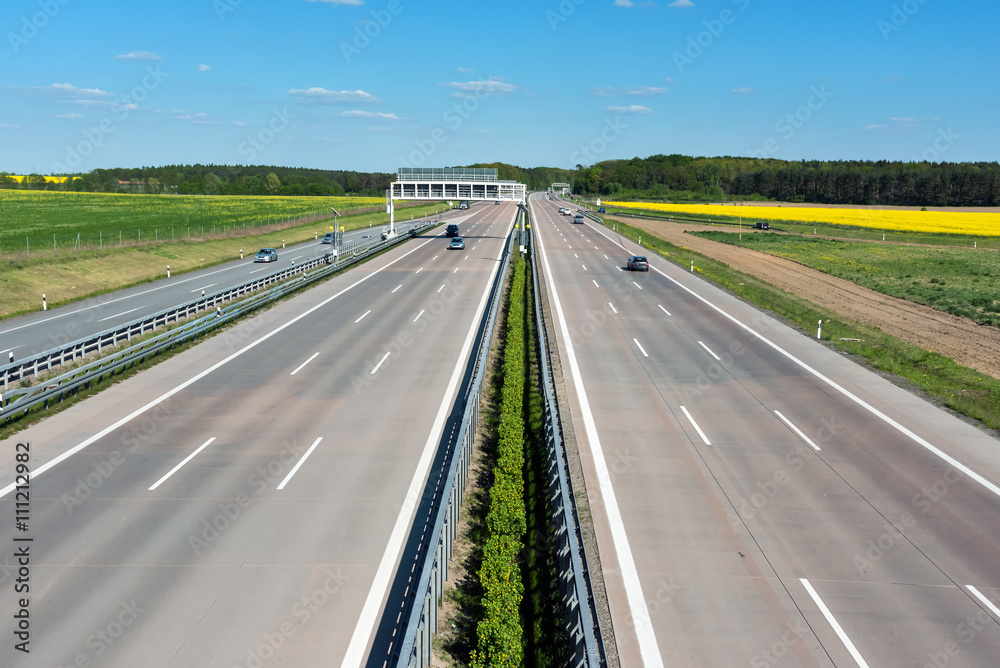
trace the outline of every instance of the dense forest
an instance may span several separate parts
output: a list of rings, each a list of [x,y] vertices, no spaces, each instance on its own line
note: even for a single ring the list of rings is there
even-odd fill
[[[997,162],[949,163],[866,161],[799,161],[730,157],[694,157],[674,154],[601,162],[589,166],[577,165],[575,170],[543,167],[524,168],[503,163],[478,163],[469,167],[497,167],[500,179],[520,181],[533,190],[546,188],[555,182],[570,182],[574,193],[628,199],[702,201],[770,200],[838,204],[937,206],[1000,206],[1000,166]],[[383,195],[394,174],[268,166],[176,165],[160,167],[97,169],[61,184],[35,174],[20,180],[0,172],[0,188],[11,188],[178,194],[289,195]]]

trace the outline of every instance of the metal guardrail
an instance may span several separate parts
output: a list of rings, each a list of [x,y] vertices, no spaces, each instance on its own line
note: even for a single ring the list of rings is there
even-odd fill
[[[641,214],[627,213],[619,210],[613,213],[605,213],[609,215],[620,217],[670,222],[687,222],[703,224],[738,226],[742,223],[720,220],[714,220],[710,219],[706,220],[673,216],[669,217]],[[589,214],[587,210],[580,210],[596,220],[601,221],[595,215]],[[752,223],[748,223],[748,227],[752,227]]]
[[[564,445],[562,425],[555,389],[555,381],[551,365],[549,335],[540,301],[539,268],[535,261],[533,230],[528,229],[528,236],[533,278],[535,315],[539,341],[539,355],[545,402],[544,409],[550,495],[555,532],[557,566],[565,616],[565,629],[571,642],[572,654],[568,664],[575,667],[597,668],[607,665],[607,661],[585,554],[582,548],[582,535]],[[585,215],[601,223],[600,218],[584,210]]]
[[[393,665],[411,668],[424,668],[431,665],[431,644],[438,627],[438,606],[443,594],[444,583],[448,576],[448,565],[457,531],[465,484],[468,476],[478,419],[481,392],[487,369],[485,365],[502,298],[503,289],[511,255],[511,248],[516,232],[512,231],[507,240],[500,269],[497,274],[491,293],[486,326],[474,352],[474,376],[462,400],[466,403],[455,443],[459,449],[452,456],[444,482],[437,496],[437,507],[432,510],[433,522],[425,552],[418,566],[420,575],[412,595],[414,600],[406,621]]]
[[[356,247],[348,257],[343,251],[335,260],[332,253],[253,281],[160,313],[145,319],[74,342],[63,348],[43,353],[30,361],[0,369],[3,379],[12,378],[11,368],[31,364],[32,374],[65,363],[88,353],[152,330],[156,325],[178,320],[194,312],[215,306],[216,312],[196,319],[179,327],[46,380],[40,384],[0,393],[0,424],[6,424],[18,415],[34,407],[62,399],[68,393],[75,393],[97,381],[136,364],[160,352],[216,329],[261,306],[268,304],[427,229],[439,225],[438,220],[414,224],[407,230],[388,240],[375,239],[363,248]],[[217,305],[281,280],[286,282],[222,308]],[[287,282],[295,274],[301,274],[301,280]],[[23,373],[13,379],[24,378],[31,374]]]
[[[372,238],[348,242],[337,249],[336,258],[331,252],[306,262],[283,269],[234,287],[220,291],[101,332],[87,336],[40,353],[21,361],[0,366],[0,386],[6,389],[10,384],[67,363],[73,363],[79,358],[84,358],[91,353],[102,353],[105,348],[113,347],[173,322],[177,322],[205,310],[216,308],[220,305],[315,268],[333,263],[338,267],[346,266],[354,256],[381,242],[379,230],[372,233]],[[402,236],[439,224],[437,221],[418,221],[397,226]]]

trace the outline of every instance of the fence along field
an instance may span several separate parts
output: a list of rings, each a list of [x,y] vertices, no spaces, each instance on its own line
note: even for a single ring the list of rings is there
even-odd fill
[[[743,219],[812,223],[883,230],[908,231],[935,234],[958,234],[963,235],[1000,237],[1000,213],[986,212],[925,211],[893,210],[866,208],[787,207],[724,205],[699,205],[633,202],[605,202],[604,206],[628,209],[640,209],[677,214],[682,216],[695,214],[736,219],[742,215]]]
[[[95,248],[176,239],[216,237],[257,229],[268,231],[268,225],[301,217],[330,216],[330,206],[342,213],[362,209],[382,211],[383,198],[360,197],[210,196],[83,193],[0,190],[0,253],[32,253],[62,248]]]

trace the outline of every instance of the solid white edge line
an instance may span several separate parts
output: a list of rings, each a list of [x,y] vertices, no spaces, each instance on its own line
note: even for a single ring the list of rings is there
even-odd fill
[[[147,491],[153,491],[198,454],[216,439],[216,437],[211,437],[202,445],[189,455],[155,483],[149,487]]]
[[[303,455],[282,481],[276,488],[278,490],[283,490],[286,485],[318,445],[323,439],[323,437],[318,437],[310,447]]]
[[[390,355],[392,351],[389,351],[383,356],[379,362],[378,362],[370,373],[370,375],[374,375],[378,370],[384,362]]]
[[[679,281],[669,276],[661,270],[651,265],[653,270],[720,314],[788,359],[816,377],[918,444],[985,487],[996,495],[1000,497],[1000,486],[976,472],[969,467],[916,434],[912,431],[818,371],[752,328]],[[623,245],[597,230],[603,236],[615,245],[627,251]]]
[[[658,305],[658,306],[667,316],[671,316],[670,312],[665,309],[662,305]]]
[[[700,427],[695,421],[685,406],[681,405],[680,408],[699,435],[703,441],[705,445],[712,445],[708,439]]]
[[[98,322],[102,322],[119,317],[143,308],[144,307],[140,306],[121,313],[98,320]]]
[[[868,668],[868,665],[858,651],[852,642],[808,580],[800,577],[800,581],[821,612],[857,663],[860,668]]]
[[[637,346],[644,356],[648,358],[649,356],[641,345],[636,338],[633,338],[633,340]]]
[[[446,418],[450,411],[455,393],[470,352],[492,286],[499,268],[504,246],[510,239],[506,235],[496,258],[479,305],[476,312],[429,434],[378,568],[341,665],[342,668],[360,668],[385,595],[406,536],[407,529],[419,502],[420,492],[433,458],[435,447],[440,440]]]
[[[821,451],[821,448],[818,446],[810,439],[797,427],[781,413],[775,409],[774,412],[776,416],[780,419],[802,439],[816,451]]]
[[[354,321],[355,324],[359,323],[364,317],[371,313],[371,309],[367,311]]]
[[[983,604],[989,608],[998,619],[1000,619],[1000,608],[981,593],[977,588],[972,585],[966,585],[966,588],[974,594]]]
[[[337,298],[433,241],[430,239],[363,277],[266,334],[216,363],[200,372],[124,417],[39,467],[32,472],[34,478],[80,451],[142,414],[178,393],[196,382],[249,351],[306,317],[325,306]],[[14,490],[16,483],[12,483],[0,490],[0,499]]]
[[[650,668],[662,668],[663,663],[640,582],[607,464],[578,364],[568,328],[543,245],[540,239],[538,245],[559,327],[565,346],[571,379],[577,394],[586,433],[591,449],[601,494],[604,500],[613,542],[621,571],[622,578],[643,663]]]
[[[317,357],[321,353],[316,352],[298,367],[293,371],[289,374],[293,376],[310,362]]]
[[[717,355],[705,344],[699,340],[698,343],[717,361],[721,361],[721,358]]]

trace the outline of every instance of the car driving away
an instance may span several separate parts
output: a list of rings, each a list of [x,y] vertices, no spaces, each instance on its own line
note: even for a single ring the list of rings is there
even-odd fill
[[[769,230],[769,223],[767,222],[755,222],[753,226],[756,229]]]
[[[277,251],[273,248],[261,248],[254,257],[254,262],[277,262]]]
[[[633,255],[627,261],[627,269],[630,271],[642,271],[649,272],[649,267],[648,262],[645,256]]]
[[[456,249],[465,249],[465,240],[461,237],[453,237],[448,247],[449,250]]]

